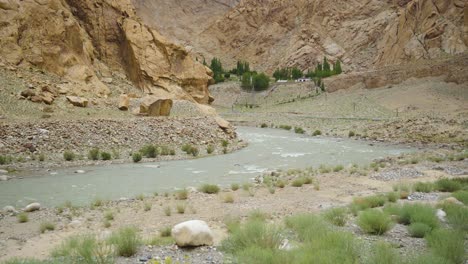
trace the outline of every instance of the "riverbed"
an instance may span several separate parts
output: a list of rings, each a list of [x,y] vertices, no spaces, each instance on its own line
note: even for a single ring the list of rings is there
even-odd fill
[[[56,206],[70,200],[74,205],[86,205],[96,198],[113,200],[132,197],[140,194],[151,195],[155,192],[161,193],[168,192],[188,187],[196,187],[204,183],[217,184],[223,186],[250,181],[259,174],[269,171],[280,169],[317,167],[322,164],[330,166],[356,164],[361,165],[370,163],[372,160],[406,153],[412,150],[403,146],[376,144],[358,140],[323,137],[312,137],[283,130],[246,127],[238,127],[238,136],[249,143],[247,147],[233,153],[188,160],[168,161],[153,163],[145,163],[117,164],[78,168],[86,173],[76,174],[76,168],[68,168],[51,171],[46,175],[16,179],[0,183],[0,206],[12,205],[18,208],[36,200],[45,206]]]

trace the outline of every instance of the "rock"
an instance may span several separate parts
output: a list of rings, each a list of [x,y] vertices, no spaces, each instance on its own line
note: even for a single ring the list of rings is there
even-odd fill
[[[66,98],[69,102],[75,106],[80,107],[87,107],[88,103],[88,101],[87,99],[75,96],[67,96]]]
[[[72,228],[77,228],[81,226],[82,224],[83,223],[79,220],[75,220],[77,219],[73,220],[67,225]]]
[[[437,210],[436,214],[440,221],[445,222],[446,220],[446,213],[441,209],[437,209]]]
[[[207,246],[213,245],[213,234],[206,222],[199,220],[193,220],[189,221],[183,222],[177,225],[172,228],[172,235],[175,240],[177,245],[182,247],[191,246],[198,246],[209,245]]]
[[[444,199],[440,202],[442,203],[455,204],[459,205],[463,205],[463,203],[459,201],[459,200],[454,197],[449,197]]]
[[[156,96],[148,96],[144,98],[143,99],[140,105],[140,114],[144,114],[150,116],[169,116],[173,105],[173,103],[172,99],[155,97]]]
[[[0,181],[8,181],[9,179],[9,177],[5,175],[0,175]]]
[[[3,208],[3,212],[9,213],[13,213],[17,212],[15,208],[12,206],[6,206]]]
[[[54,95],[52,93],[48,92],[43,92],[41,96],[40,96],[42,101],[46,104],[51,105],[53,103],[54,99]]]
[[[9,171],[0,169],[0,174],[7,174],[8,172]]]
[[[34,90],[30,89],[27,89],[23,91],[19,94],[22,96],[26,98],[28,98],[36,95],[36,92]]]
[[[102,82],[103,82],[107,84],[111,84],[113,81],[113,79],[111,78],[102,78]]]
[[[32,203],[26,206],[24,210],[26,212],[31,212],[36,211],[41,209],[41,207],[40,203],[34,202],[36,203]]]
[[[83,174],[86,172],[83,170],[76,170],[75,173],[79,174]]]
[[[231,127],[230,123],[227,121],[220,117],[215,117],[215,120],[219,127],[223,129],[227,129]]]
[[[120,99],[118,109],[124,111],[128,111],[130,102],[130,99],[128,95],[125,94],[121,94],[123,95],[120,95]]]

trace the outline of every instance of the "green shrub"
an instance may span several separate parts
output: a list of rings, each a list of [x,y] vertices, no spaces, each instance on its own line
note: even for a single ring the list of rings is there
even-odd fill
[[[143,194],[138,194],[136,197],[137,200],[143,201],[145,199],[145,195]]]
[[[260,127],[263,128],[268,128],[268,125],[266,123],[262,123]]]
[[[163,237],[170,237],[172,233],[171,228],[172,227],[165,227],[161,229],[160,232],[160,236]]]
[[[164,212],[166,216],[171,216],[171,211],[172,213],[171,207],[167,206],[165,207],[164,208]]]
[[[184,190],[180,190],[176,192],[176,199],[179,200],[187,200],[188,198],[188,193],[187,189],[182,189]]]
[[[237,191],[240,187],[239,184],[235,183],[233,183],[232,185],[231,183],[231,188],[233,191]]]
[[[141,148],[139,152],[144,156],[148,158],[155,158],[157,157],[159,153],[158,152],[158,148],[156,146],[149,144],[151,145],[147,145],[142,148]]]
[[[51,231],[55,230],[55,225],[53,223],[49,222],[42,222],[39,229],[40,233],[44,233],[46,231]]]
[[[250,183],[245,183],[242,185],[242,189],[245,191],[249,191],[252,186],[252,184]]]
[[[346,208],[340,207],[336,207],[338,208],[334,208],[327,210],[324,214],[324,216],[326,220],[334,225],[339,226],[343,226],[346,224],[348,213]]]
[[[8,163],[8,160],[6,156],[0,155],[0,165],[4,165]]]
[[[357,223],[362,230],[367,233],[372,234],[378,235],[382,235],[392,228],[393,224],[390,217],[385,213],[375,209],[369,209],[360,213],[357,220]]]
[[[38,158],[40,162],[41,162],[45,161],[46,157],[44,153],[40,153]]]
[[[83,235],[79,236],[74,236],[67,239],[58,247],[53,250],[51,254],[53,258],[61,258],[61,260],[69,260],[60,263],[76,263],[99,264],[109,264],[114,263],[113,254],[112,250],[108,247],[102,243],[97,241],[95,237],[90,235]]]
[[[441,229],[437,229],[432,232],[428,235],[426,237],[427,242],[431,250],[434,254],[442,257],[456,264],[460,264],[464,263],[465,259],[465,234],[454,230]]]
[[[63,155],[64,159],[67,161],[71,161],[75,159],[75,154],[71,151],[66,150]]]
[[[29,217],[27,213],[23,212],[21,214],[20,212],[17,216],[18,222],[21,223],[25,223],[29,221]]]
[[[136,229],[131,227],[125,227],[127,228],[122,228],[115,232],[113,232],[108,241],[111,244],[115,246],[116,254],[119,256],[130,257],[137,253],[138,246],[142,243]]]
[[[462,184],[456,180],[448,179],[444,178],[446,179],[441,179],[437,181],[436,181],[435,185],[437,190],[443,192],[454,192],[459,190],[462,189]]]
[[[99,154],[100,152],[98,148],[94,148],[90,150],[89,149],[88,155],[88,159],[93,160],[98,160],[99,158]]]
[[[105,211],[104,218],[109,221],[115,220],[114,219],[114,213],[111,211],[107,211],[106,213]]]
[[[152,204],[148,202],[146,202],[145,201],[144,206],[143,208],[145,212],[150,211],[152,207]]]
[[[353,131],[349,131],[348,136],[349,137],[354,137],[355,136],[355,132]]]
[[[464,232],[468,232],[468,208],[461,205],[453,204],[449,204],[447,203],[443,205],[443,209],[446,213],[447,215],[447,219],[450,225],[454,227],[456,229],[463,230]]]
[[[292,129],[292,126],[286,125],[280,125],[279,129],[280,128],[281,129],[288,130],[288,131]]]
[[[422,238],[424,237],[432,231],[432,228],[426,224],[424,223],[414,222],[408,226],[408,230],[411,236],[411,237]]]
[[[165,156],[173,155],[172,153],[176,151],[172,149],[167,146],[160,146],[158,149],[158,153],[160,153],[160,155]]]
[[[229,144],[229,141],[227,140],[222,140],[221,144],[223,148],[227,148]]]
[[[91,204],[91,207],[99,207],[103,205],[104,204],[103,200],[99,198],[95,198]]]
[[[133,162],[137,163],[141,161],[142,159],[142,155],[139,153],[133,153],[132,156]]]
[[[420,192],[427,193],[432,192],[435,188],[434,184],[433,183],[429,183],[417,182],[413,187],[413,188],[416,192]]]
[[[342,165],[338,165],[334,167],[333,171],[336,172],[342,171],[344,168]]]
[[[297,178],[293,180],[291,184],[294,187],[302,187],[304,184],[304,178]]]
[[[190,149],[190,153],[188,153],[195,157],[198,156],[199,152],[199,149],[197,147],[193,147]]]
[[[204,193],[211,194],[217,194],[220,190],[220,189],[217,185],[207,184],[203,184],[200,188],[199,186],[199,191]]]
[[[260,221],[249,221],[238,229],[234,229],[231,235],[227,239],[222,242],[222,249],[228,253],[234,254],[242,252],[250,248],[261,248],[266,249],[277,250],[282,240],[280,230],[273,226],[270,226]]]
[[[371,252],[370,257],[366,262],[366,264],[397,264],[402,263],[402,261],[398,253],[390,244],[380,241],[379,241],[373,245]]]
[[[287,185],[286,184],[283,180],[280,180],[276,181],[276,182],[275,186],[279,188],[283,188]]]
[[[456,198],[458,200],[462,202],[463,204],[468,205],[468,191],[464,190],[460,190],[462,191],[458,191],[454,193],[453,194],[452,196]]]
[[[305,130],[303,128],[299,127],[295,127],[294,131],[295,131],[296,134],[304,134],[305,132]]]
[[[384,205],[387,200],[387,197],[383,195],[373,195],[375,196],[361,197],[357,197],[353,199],[353,201],[350,206],[351,210],[355,216],[356,214],[357,216],[357,212],[371,208],[379,207]]]
[[[323,164],[319,166],[319,172],[323,174],[328,173],[332,172],[331,171],[331,169],[325,165],[324,166]]]
[[[228,193],[229,194],[225,194],[223,197],[223,202],[226,203],[234,203],[234,198],[232,194]]]
[[[389,202],[394,203],[398,200],[399,196],[400,195],[396,192],[390,192],[388,193],[387,193],[386,197]]]
[[[417,204],[406,204],[401,208],[399,216],[399,222],[406,225],[414,223],[423,223],[427,225],[433,229],[439,227],[439,221],[436,215],[436,210],[429,205],[420,204],[416,203]]]
[[[111,160],[112,157],[110,153],[106,152],[101,152],[101,156],[102,160]]]
[[[207,148],[207,152],[208,154],[212,154],[214,151],[214,146],[212,145],[208,145]]]
[[[103,225],[104,228],[108,228],[111,227],[111,222],[108,220],[104,220]]]
[[[186,209],[186,205],[182,203],[180,203],[176,205],[176,207],[177,213],[182,214],[184,214]]]
[[[315,136],[323,135],[321,134],[323,133],[319,130],[315,130],[312,135]]]
[[[265,220],[269,218],[269,216],[268,214],[257,209],[252,211],[251,211],[248,216],[248,219],[252,221],[267,221]]]

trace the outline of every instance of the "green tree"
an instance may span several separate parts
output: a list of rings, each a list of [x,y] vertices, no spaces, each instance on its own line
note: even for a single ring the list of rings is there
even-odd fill
[[[251,77],[252,77],[250,72],[245,72],[242,76],[241,87],[244,89],[248,90],[252,88],[252,86]]]
[[[259,74],[255,75],[254,75],[253,79],[254,85],[254,89],[257,91],[266,90],[269,86],[270,79],[266,74],[262,73]]]
[[[295,80],[300,78],[303,77],[303,74],[301,70],[300,71],[297,67],[293,67],[295,68],[292,68],[291,74],[293,79]]]
[[[341,63],[340,60],[337,60],[334,65],[334,74],[338,75],[342,73]]]

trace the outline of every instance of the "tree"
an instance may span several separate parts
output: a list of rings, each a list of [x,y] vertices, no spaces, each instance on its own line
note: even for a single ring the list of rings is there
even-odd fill
[[[247,90],[252,88],[251,77],[251,73],[249,72],[245,72],[242,76],[241,87]]]
[[[334,65],[334,74],[338,75],[342,73],[341,63],[340,60],[337,60]]]
[[[300,78],[304,76],[303,75],[302,71],[295,67],[291,69],[293,70],[292,71],[291,74],[293,79],[295,80]]]
[[[266,74],[262,73],[258,74],[253,77],[254,86],[254,89],[257,91],[266,90],[269,86],[270,79]]]

